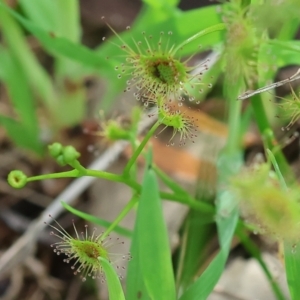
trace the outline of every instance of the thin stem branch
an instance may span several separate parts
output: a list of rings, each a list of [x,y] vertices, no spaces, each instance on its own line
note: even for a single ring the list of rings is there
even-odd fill
[[[251,102],[253,109],[254,114],[258,125],[259,130],[261,134],[264,139],[265,148],[269,149],[273,153],[279,167],[287,183],[287,184],[295,182],[295,177],[281,150],[278,146],[278,142],[277,142],[268,120],[262,101],[260,97],[256,95],[252,99],[251,97]]]
[[[120,222],[128,213],[134,206],[138,201],[139,199],[136,193],[132,198],[126,205],[122,210],[120,213],[107,229],[101,236],[100,240],[104,240],[108,235]]]
[[[43,180],[50,179],[67,178],[80,177],[79,174],[78,170],[75,169],[75,170],[63,172],[46,174],[29,177],[27,178],[27,182]]]
[[[124,177],[127,177],[129,174],[130,170],[133,165],[144,148],[146,144],[153,135],[155,131],[158,127],[160,124],[161,123],[157,121],[151,128],[147,133],[146,135],[132,156],[129,160],[123,172]]]
[[[224,23],[221,23],[214,25],[207,28],[203,30],[202,30],[184,41],[180,44],[172,51],[172,55],[173,55],[181,48],[187,44],[205,35],[216,31],[220,31],[226,29],[226,25]]]

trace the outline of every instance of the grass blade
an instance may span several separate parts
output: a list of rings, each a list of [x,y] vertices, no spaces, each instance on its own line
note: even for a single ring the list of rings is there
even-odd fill
[[[166,226],[163,218],[162,205],[159,195],[159,190],[155,174],[151,167],[146,170],[143,182],[141,195],[138,208],[132,247],[132,251],[134,266],[129,267],[129,272],[128,287],[128,299],[162,299],[167,299],[171,300],[176,298],[175,293],[175,285],[171,259],[171,255]],[[138,274],[131,274],[134,267],[138,272]],[[138,253],[138,257],[133,256]],[[137,278],[137,275],[142,278]],[[139,285],[135,285],[137,282]]]
[[[287,276],[287,280],[290,293],[291,297],[292,300],[299,300],[300,290],[299,280],[300,276],[300,252],[296,250],[296,246],[300,247],[299,244],[292,245],[286,242],[284,244],[284,249],[285,267]]]
[[[205,300],[209,296],[220,277],[224,269],[227,258],[230,251],[231,240],[232,240],[238,220],[238,210],[233,196],[226,188],[225,182],[227,182],[229,176],[236,173],[236,171],[241,165],[241,154],[231,154],[225,153],[219,158],[218,169],[220,172],[220,180],[225,186],[223,189],[219,188],[217,195],[217,216],[216,220],[220,246],[220,251],[208,267],[203,273],[187,291],[187,292],[183,294],[180,300]]]
[[[97,258],[101,261],[101,265],[105,273],[108,286],[109,296],[109,300],[125,300],[125,298],[120,281],[118,276],[115,270],[111,264],[104,258],[102,257]]]

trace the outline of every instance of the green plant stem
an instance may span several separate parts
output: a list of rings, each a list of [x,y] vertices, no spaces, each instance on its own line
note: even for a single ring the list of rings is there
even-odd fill
[[[229,156],[233,154],[240,150],[241,146],[241,108],[242,104],[241,101],[236,101],[237,96],[239,95],[240,91],[244,89],[245,84],[243,76],[240,76],[234,83],[231,77],[225,77],[224,86],[224,94],[228,101],[229,105],[229,109],[228,124],[229,128],[228,133],[228,137],[226,147],[226,152]]]
[[[263,260],[261,256],[261,254],[258,248],[251,240],[247,235],[245,232],[245,227],[241,220],[236,229],[236,233],[241,242],[249,254],[257,260],[261,266],[265,274],[268,279],[273,291],[276,296],[278,300],[284,300],[285,298],[282,292],[277,283],[274,279],[267,266]]]
[[[282,189],[285,191],[289,190],[288,189],[287,185],[279,167],[276,160],[274,155],[271,150],[267,149],[266,150],[267,154],[274,168],[276,174],[279,180],[281,188]]]
[[[198,211],[200,211],[204,213],[213,214],[215,213],[214,207],[207,203],[197,201],[193,198],[191,196],[187,197],[183,195],[172,194],[163,192],[160,192],[160,197],[163,199],[181,203],[187,205],[192,208]]]
[[[102,171],[87,169],[86,172],[86,176],[97,177],[95,178],[100,178],[116,182],[120,182],[123,183],[132,188],[138,192],[140,192],[141,188],[140,184],[137,183],[137,182],[130,178],[126,178],[125,176]]]
[[[134,206],[137,202],[138,202],[139,198],[137,194],[135,194],[122,210],[121,212],[111,224],[101,236],[100,240],[104,240],[113,229],[114,231],[115,226],[117,226],[120,222],[128,213]]]
[[[255,96],[251,98],[251,102],[253,109],[254,114],[258,125],[259,130],[263,138],[264,138],[265,148],[269,149],[273,153],[277,163],[285,179],[288,184],[295,182],[295,178],[292,171],[285,158],[281,150],[278,146],[278,142],[276,140],[272,129],[267,118],[266,112],[261,99],[259,95],[255,95]]]
[[[182,188],[168,176],[161,170],[156,166],[152,165],[153,170],[154,170],[160,179],[170,188],[171,188],[174,193],[174,195],[180,195],[180,197],[184,197],[189,204],[190,208],[195,208],[195,203],[197,207],[197,208],[202,206],[201,212],[207,212],[205,213],[214,214],[215,210],[214,206],[207,203],[202,202],[198,201],[192,197],[189,193]],[[173,201],[177,201],[175,200],[173,199]]]
[[[174,181],[166,174],[159,168],[154,164],[153,163],[152,167],[155,172],[158,176],[174,193],[179,194],[185,195],[189,195],[190,194],[186,191]]]
[[[240,127],[241,121],[241,107],[242,103],[243,102],[230,99],[229,104],[229,108],[230,114],[228,122],[229,122],[229,132],[226,149],[227,149],[228,153],[233,153],[240,149],[241,143],[240,145],[241,137]]]
[[[211,205],[201,202],[197,201],[188,195],[176,194],[172,194],[164,192],[160,192],[160,196],[162,199],[169,200],[181,203],[189,206],[199,211],[206,213],[213,213],[213,209]],[[142,192],[141,191],[141,185],[132,179],[130,178],[126,178],[122,175],[118,175],[102,171],[86,169],[85,176],[89,176],[109,180],[111,181],[123,183],[132,188],[138,193]],[[83,175],[77,170],[73,170],[71,171],[63,172],[40,175],[27,178],[27,182],[34,181],[50,179],[67,178],[80,177]]]
[[[226,25],[224,23],[221,23],[214,25],[207,28],[203,30],[202,30],[184,41],[180,44],[173,50],[171,55],[173,55],[180,49],[189,43],[205,35],[213,32],[222,30],[226,29]]]
[[[27,182],[43,180],[52,179],[64,178],[68,178],[79,177],[78,174],[79,174],[78,170],[74,170],[70,171],[56,173],[53,173],[40,175],[29,177],[27,178]]]
[[[129,174],[130,170],[133,165],[144,148],[146,144],[153,135],[155,131],[158,127],[160,124],[161,123],[157,121],[151,128],[147,133],[146,135],[140,144],[135,151],[125,167],[123,172],[123,176],[125,177],[129,176]]]
[[[276,139],[267,119],[264,107],[260,98],[257,94],[256,96],[251,99],[251,102],[258,126],[262,136],[264,137],[265,148],[270,150],[274,154],[273,161],[275,157],[277,171],[279,170],[288,186],[294,184],[296,180],[292,170],[288,164],[281,150],[278,146]],[[300,258],[299,254],[292,253],[291,245],[287,242],[284,242],[284,250],[285,266],[290,294],[292,299],[298,299],[299,293],[299,286],[297,283],[299,276],[299,268]]]
[[[86,175],[86,173],[87,169],[83,166],[82,166],[78,160],[75,160],[72,164],[68,164],[79,172],[80,176],[82,176]]]

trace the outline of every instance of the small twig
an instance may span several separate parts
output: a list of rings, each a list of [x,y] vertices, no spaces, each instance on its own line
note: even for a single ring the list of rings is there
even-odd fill
[[[243,100],[255,95],[269,90],[283,85],[294,81],[300,79],[300,67],[295,74],[281,81],[276,82],[266,86],[253,91],[254,90],[250,90],[245,92],[239,96],[238,97],[237,99],[239,100]]]

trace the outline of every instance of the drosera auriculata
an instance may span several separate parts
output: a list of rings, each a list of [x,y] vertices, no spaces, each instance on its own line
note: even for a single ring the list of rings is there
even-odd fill
[[[157,110],[158,120],[160,124],[164,126],[162,130],[157,134],[156,133],[155,137],[169,127],[173,127],[173,132],[171,137],[168,142],[167,146],[172,146],[175,144],[173,140],[176,134],[179,133],[179,146],[184,146],[188,140],[191,140],[194,144],[194,140],[197,136],[197,125],[196,127],[197,120],[193,117],[189,116],[186,112],[182,107],[178,108],[173,102],[164,102],[158,99],[158,105]],[[150,117],[154,116],[149,114],[149,118]]]
[[[116,45],[126,53],[124,61],[125,62],[115,68],[119,73],[118,78],[122,78],[123,76],[130,77],[127,81],[127,87],[124,91],[130,91],[132,87],[136,88],[134,95],[137,100],[141,100],[161,96],[175,100],[182,101],[186,98],[190,101],[194,101],[195,97],[189,94],[189,90],[206,84],[201,81],[204,72],[208,70],[208,60],[204,61],[197,65],[191,67],[187,66],[187,62],[191,59],[192,55],[184,61],[182,61],[179,53],[182,48],[184,43],[177,46],[171,42],[172,31],[165,32],[161,31],[156,42],[153,35],[147,35],[145,31],[142,32],[142,39],[137,41],[132,37],[133,46],[131,46],[106,22],[104,16],[102,19],[120,41],[122,45]],[[192,75],[192,70],[201,70]],[[202,93],[203,89],[199,87],[198,92]],[[211,88],[211,82],[206,85]],[[125,29],[129,30],[130,26]]]
[[[103,235],[103,233],[99,234],[96,233],[96,228],[93,229],[92,234],[88,234],[88,225],[85,225],[85,231],[78,233],[73,219],[72,222],[75,233],[75,237],[72,237],[50,214],[49,216],[55,224],[53,225],[49,223],[45,222],[44,223],[53,229],[49,234],[60,239],[60,241],[51,245],[54,249],[54,251],[57,255],[64,254],[68,257],[62,260],[67,263],[74,262],[71,268],[74,272],[74,275],[80,274],[82,281],[86,281],[87,277],[91,277],[93,279],[100,278],[103,283],[105,280],[105,276],[99,257],[104,258],[114,265],[116,261],[112,261],[113,256],[116,256],[124,260],[129,260],[132,258],[129,253],[125,255],[110,253],[109,249],[117,244],[125,244],[117,238],[115,242],[108,236]],[[123,277],[119,274],[120,279]],[[117,265],[116,269],[120,269]]]

